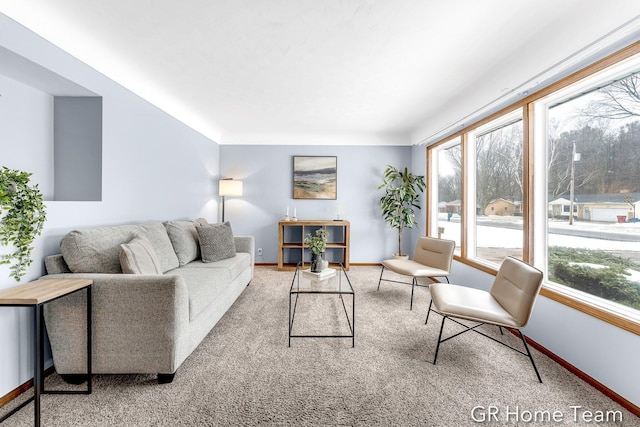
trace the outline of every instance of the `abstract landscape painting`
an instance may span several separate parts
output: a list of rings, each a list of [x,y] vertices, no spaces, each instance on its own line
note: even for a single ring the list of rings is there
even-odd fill
[[[333,156],[293,156],[293,199],[337,199],[337,157]]]

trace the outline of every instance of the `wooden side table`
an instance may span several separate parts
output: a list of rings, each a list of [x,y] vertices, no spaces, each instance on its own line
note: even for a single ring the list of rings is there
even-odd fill
[[[0,418],[0,423],[34,400],[34,408],[35,426],[40,426],[40,394],[91,394],[92,384],[92,377],[91,364],[92,354],[91,343],[92,339],[91,324],[91,286],[94,282],[89,279],[40,279],[32,282],[6,289],[0,291],[0,306],[25,306],[34,308],[34,395],[25,402]],[[43,305],[48,302],[82,290],[86,288],[87,296],[87,350],[87,390],[44,390],[44,328]]]

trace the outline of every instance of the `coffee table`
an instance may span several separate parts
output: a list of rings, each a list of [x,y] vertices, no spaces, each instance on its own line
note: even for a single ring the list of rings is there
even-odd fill
[[[291,338],[351,338],[353,348],[355,345],[355,293],[343,266],[327,269],[319,274],[310,272],[310,270],[302,268],[301,263],[299,263],[296,268],[289,293],[289,348],[291,345]],[[336,295],[341,301],[350,334],[342,334],[338,335],[326,334],[321,335],[315,334],[302,334],[293,332],[297,305],[300,297],[308,298],[321,295]],[[349,303],[345,303],[345,298],[351,302],[350,311],[347,307]]]

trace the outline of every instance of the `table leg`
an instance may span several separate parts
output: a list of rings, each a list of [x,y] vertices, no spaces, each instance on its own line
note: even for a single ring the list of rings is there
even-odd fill
[[[40,399],[42,382],[43,352],[43,341],[42,318],[42,308],[40,304],[35,304],[34,307],[34,426],[39,427],[40,425],[40,414],[41,410],[40,405]]]
[[[352,296],[352,348],[356,347],[355,346],[355,293],[353,293]]]
[[[291,341],[291,331],[292,327],[291,314],[291,294],[289,294],[289,315],[288,324],[289,322],[288,329],[288,347],[290,347]]]
[[[88,286],[87,289],[87,380],[88,394],[92,394],[92,286]]]

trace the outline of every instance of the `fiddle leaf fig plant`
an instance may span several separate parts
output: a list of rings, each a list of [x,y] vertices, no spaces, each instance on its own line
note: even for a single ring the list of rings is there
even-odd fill
[[[383,219],[393,228],[398,230],[398,250],[397,255],[402,255],[402,233],[404,228],[412,228],[416,224],[415,217],[415,209],[421,209],[419,202],[420,193],[424,191],[426,187],[425,176],[411,174],[406,167],[402,170],[392,166],[388,165],[383,174],[383,182],[377,189],[384,189],[385,193],[380,199],[381,210]]]
[[[17,170],[13,170],[3,166],[0,172],[0,243],[10,248],[9,253],[0,254],[0,264],[10,264],[10,276],[17,281],[26,273],[26,268],[32,264],[31,255],[35,238],[41,234],[46,218],[46,211],[42,195],[37,184],[29,185],[31,173]]]

